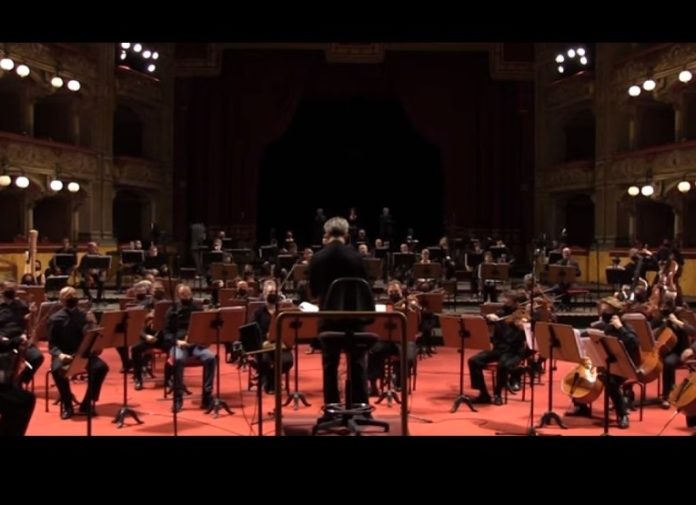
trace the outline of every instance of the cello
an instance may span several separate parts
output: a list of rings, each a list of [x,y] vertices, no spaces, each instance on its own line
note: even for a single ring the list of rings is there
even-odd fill
[[[677,411],[687,416],[696,416],[696,371],[694,371],[683,381],[673,389],[669,396],[669,403],[673,405]]]

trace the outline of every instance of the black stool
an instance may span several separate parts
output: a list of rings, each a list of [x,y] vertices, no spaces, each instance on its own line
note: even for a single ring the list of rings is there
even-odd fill
[[[325,405],[323,419],[313,427],[312,434],[316,435],[319,431],[342,427],[346,428],[355,435],[361,435],[360,426],[374,426],[383,428],[385,432],[389,432],[389,423],[370,418],[373,408],[367,403],[352,403],[352,364],[353,352],[359,347],[365,347],[366,352],[378,339],[376,334],[359,331],[372,320],[356,319],[337,319],[333,321],[324,322],[323,326],[334,331],[322,331],[319,336],[320,341],[329,345],[341,345],[342,350],[346,352],[347,370],[345,386],[345,404],[336,403]],[[366,280],[359,278],[338,278],[331,283],[322,310],[347,311],[375,311],[375,306],[372,291]]]

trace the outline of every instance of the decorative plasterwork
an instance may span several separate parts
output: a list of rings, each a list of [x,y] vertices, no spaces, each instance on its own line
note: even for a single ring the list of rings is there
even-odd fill
[[[113,172],[113,179],[115,184],[124,184],[138,187],[159,188],[165,185],[165,179],[162,168],[160,164],[145,160],[134,158],[120,157],[114,159]]]
[[[160,83],[137,72],[119,69],[116,73],[115,85],[117,95],[129,98],[135,101],[155,105],[159,104],[162,99],[162,92]]]
[[[593,100],[595,87],[594,74],[589,71],[588,73],[567,79],[561,82],[555,83],[547,87],[545,101],[546,107],[551,109],[563,107],[580,102]]]
[[[61,176],[65,177],[70,176],[79,179],[95,179],[98,173],[98,161],[96,153],[87,150],[56,147],[51,147],[35,143],[14,141],[4,139],[0,139],[0,154],[7,157],[10,166],[30,173],[50,175],[55,173],[56,165],[60,166]]]
[[[537,171],[537,186],[540,191],[541,188],[551,191],[561,189],[565,190],[574,189],[588,189],[594,187],[594,168],[593,161],[589,161],[576,162],[560,165],[556,165],[546,170],[541,171]]]

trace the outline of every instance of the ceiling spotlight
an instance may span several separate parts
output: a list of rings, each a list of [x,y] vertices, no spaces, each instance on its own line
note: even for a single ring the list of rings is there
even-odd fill
[[[152,54],[152,58],[153,60],[157,60],[159,57],[159,53],[156,51],[155,50]]]
[[[644,196],[649,197],[653,195],[654,193],[654,187],[650,184],[645,184],[641,189],[641,194]]]
[[[651,91],[655,89],[656,85],[655,81],[651,79],[647,79],[643,84],[643,89],[647,91]]]
[[[632,186],[628,188],[628,191],[627,191],[630,196],[637,196],[640,192],[640,188],[636,186]]]
[[[558,54],[556,57],[555,61],[558,63],[563,63],[565,59],[563,55],[562,54]]]
[[[30,183],[29,179],[25,176],[20,176],[16,178],[15,182],[16,186],[22,189],[24,189],[28,187]]]
[[[635,97],[639,96],[641,92],[641,88],[635,84],[628,89],[628,94],[633,97]]]
[[[679,182],[677,186],[678,191],[682,193],[687,193],[691,188],[691,183],[685,180],[680,182]]]
[[[80,82],[77,80],[72,80],[68,81],[67,85],[68,89],[74,92],[76,92],[80,90],[81,86]]]
[[[79,191],[80,190],[80,186],[79,183],[75,182],[70,182],[67,186],[68,191],[75,193]]]
[[[143,58],[147,59],[151,57],[152,52],[148,50],[144,50],[142,54]]]
[[[568,57],[570,58],[574,58],[576,53],[574,49],[569,49],[567,52]]]
[[[156,66],[154,64],[150,64],[149,66],[148,64],[147,70],[150,72],[154,72],[156,70]]]
[[[30,69],[27,65],[23,64],[19,64],[16,69],[16,73],[22,78],[27,77],[30,73]]]
[[[142,45],[139,43],[135,43],[133,46],[133,51],[137,52],[141,52],[142,48]]]
[[[3,174],[4,175],[0,175],[0,187],[6,187],[10,185],[11,183],[11,178],[9,175]]]
[[[127,58],[127,54],[126,51],[121,51],[119,56],[121,60],[125,60]]]
[[[692,73],[688,70],[684,70],[679,73],[679,80],[684,83],[688,83],[692,78]]]
[[[0,67],[2,70],[9,71],[13,69],[14,67],[14,61],[7,57],[3,57],[5,58],[0,59]]]
[[[131,45],[131,44],[127,42],[123,42],[122,44],[121,42],[121,48],[125,49],[129,49]]]
[[[583,65],[587,65],[588,61],[587,57],[583,56],[581,56],[580,59],[580,63]]]
[[[54,76],[50,81],[52,86],[56,88],[59,88],[63,86],[63,80],[62,78],[58,76]]]
[[[57,192],[62,190],[63,186],[63,182],[57,179],[55,179],[50,182],[49,186],[52,191]]]
[[[584,48],[580,47],[576,50],[577,55],[581,56],[585,56],[586,52]]]

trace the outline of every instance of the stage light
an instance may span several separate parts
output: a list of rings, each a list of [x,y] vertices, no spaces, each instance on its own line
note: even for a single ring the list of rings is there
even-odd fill
[[[588,61],[587,57],[583,56],[580,59],[580,63],[583,65],[587,65]]]
[[[152,52],[148,50],[144,50],[142,54],[143,58],[148,59],[151,57]]]
[[[54,76],[50,81],[52,86],[56,88],[59,88],[63,86],[63,80],[62,78],[58,76]]]
[[[577,55],[581,56],[585,56],[586,52],[584,48],[580,47],[576,50]]]
[[[556,57],[555,61],[558,63],[563,63],[565,60],[564,56],[562,54],[558,54]]]
[[[564,74],[564,67],[561,65],[559,65],[557,69],[558,72],[562,74],[563,72]]]
[[[651,184],[647,184],[642,187],[640,191],[643,196],[649,197],[653,195],[654,193],[654,188]]]
[[[687,193],[691,189],[691,185],[689,181],[684,180],[680,182],[679,182],[677,186],[678,191],[682,193]]]
[[[79,191],[80,189],[80,185],[76,182],[70,182],[67,187],[68,191],[75,193]]]
[[[574,58],[576,53],[575,54],[575,50],[571,48],[567,52],[567,56],[570,58]]]
[[[135,43],[133,46],[133,51],[137,52],[137,53],[141,52],[142,48],[142,45],[139,43]]]
[[[656,85],[655,81],[651,79],[647,79],[643,84],[643,89],[646,91],[651,91],[655,89]]]
[[[152,54],[152,58],[153,60],[157,60],[159,57],[159,53],[156,51],[155,50]]]
[[[16,72],[19,76],[23,78],[28,76],[30,73],[30,69],[27,65],[23,64],[17,66],[16,71]]]
[[[123,42],[122,44],[121,42],[121,48],[125,49],[129,49],[131,46],[131,44],[127,42]]]
[[[627,191],[630,196],[637,196],[640,192],[640,188],[639,188],[636,186],[632,186],[628,188],[628,191]]]
[[[121,51],[119,56],[121,60],[125,60],[127,58],[127,54],[126,51]]]
[[[72,80],[68,81],[67,85],[68,89],[74,92],[76,92],[80,90],[81,86],[80,82],[77,80]]]
[[[0,187],[5,187],[10,186],[11,182],[11,178],[9,175],[3,174],[5,175],[0,175]]]
[[[5,58],[0,59],[0,68],[3,70],[7,71],[11,71],[14,67],[14,61],[7,57],[3,57]]]
[[[148,71],[152,73],[153,72],[156,70],[156,66],[153,64],[149,64],[147,68]]]
[[[688,70],[684,70],[680,72],[679,76],[679,80],[684,83],[688,83],[692,78],[692,73]]]
[[[51,181],[49,185],[50,189],[56,192],[61,191],[63,187],[63,182],[57,179],[55,179]]]
[[[633,97],[635,97],[639,96],[641,92],[641,88],[635,84],[628,89],[628,94]]]
[[[16,186],[22,189],[24,189],[28,187],[30,183],[29,179],[25,176],[20,176],[16,178],[15,182]]]

